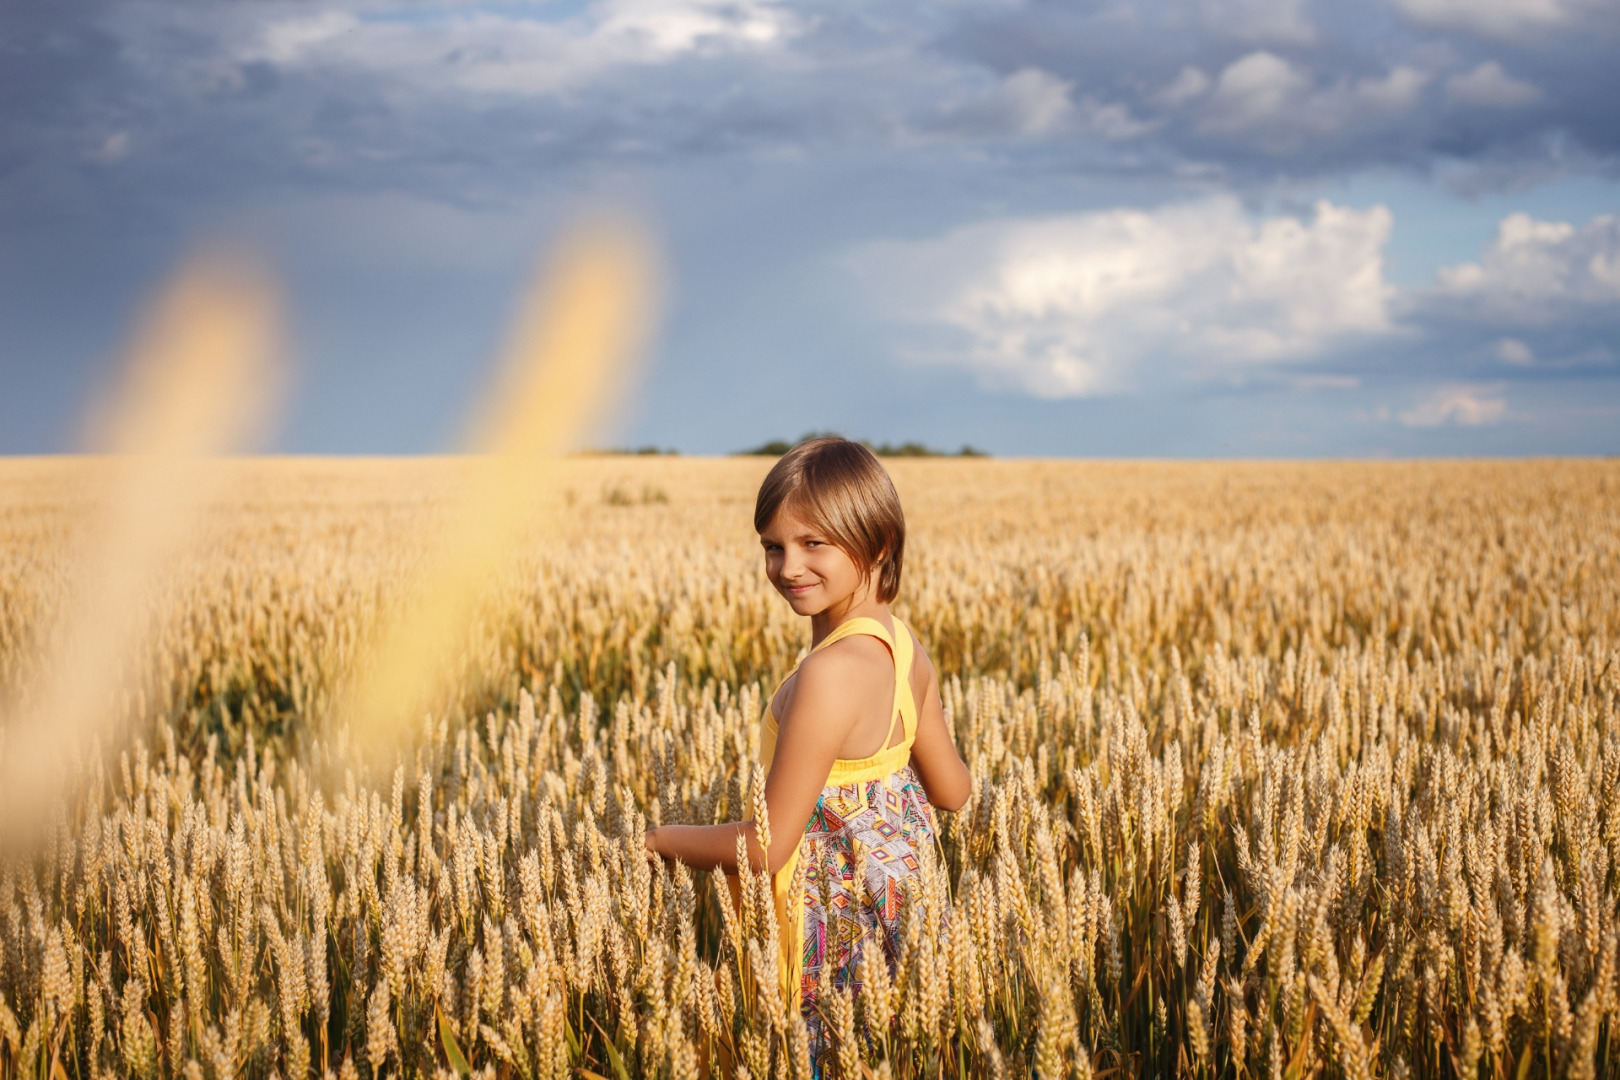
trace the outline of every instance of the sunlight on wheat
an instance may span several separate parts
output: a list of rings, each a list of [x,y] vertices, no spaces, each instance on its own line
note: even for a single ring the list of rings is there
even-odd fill
[[[940,817],[942,861],[927,854],[896,938],[863,953],[858,984],[822,993],[825,1077],[1402,1077],[1615,1077],[1620,1061],[1620,462],[1592,461],[1347,465],[890,461],[910,529],[899,613],[924,637],[975,790],[966,807]],[[709,823],[748,815],[762,701],[808,638],[762,575],[747,508],[770,461],[570,457],[551,465],[552,518],[522,536],[446,663],[455,676],[418,736],[374,748],[382,769],[360,769],[323,726],[357,650],[412,607],[403,596],[437,554],[435,529],[468,504],[466,461],[239,460],[152,618],[151,661],[117,677],[131,745],[79,760],[71,821],[21,858],[0,856],[0,1074],[81,1077],[809,1077],[805,1024],[774,992],[775,921],[765,877],[745,873],[735,908],[724,877],[647,864],[641,836],[648,823]],[[0,460],[0,689],[34,681],[38,638],[71,602],[63,541],[83,528],[112,462]]]
[[[859,986],[823,993],[826,1077],[1585,1078],[1620,1075],[1620,462],[1309,464],[890,462],[908,513],[907,573],[897,610],[928,644],[952,729],[976,780],[971,802],[941,819],[943,860],[927,857],[897,938],[863,955]],[[650,822],[712,822],[747,816],[762,700],[806,642],[806,632],[764,580],[748,513],[768,460],[700,460],[569,457],[548,472],[561,511],[519,545],[448,661],[456,677],[417,738],[396,743],[380,773],[358,769],[323,725],[353,656],[435,556],[434,527],[465,506],[466,462],[269,460],[229,463],[230,484],[157,616],[153,663],[121,677],[137,736],[126,751],[85,755],[71,821],[26,858],[0,859],[0,1075],[91,1077],[808,1077],[804,1024],[776,995],[768,883],[745,873],[735,910],[724,878],[645,862],[640,835]],[[62,543],[94,508],[74,494],[104,482],[107,462],[0,462],[0,688],[32,678],[33,639],[68,603]]]

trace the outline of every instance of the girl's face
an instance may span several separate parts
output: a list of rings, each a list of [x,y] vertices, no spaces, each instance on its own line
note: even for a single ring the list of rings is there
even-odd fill
[[[832,544],[821,531],[783,505],[760,535],[766,558],[767,578],[788,601],[797,615],[814,616],[854,600],[869,589],[870,581],[864,580],[861,570],[846,552]]]

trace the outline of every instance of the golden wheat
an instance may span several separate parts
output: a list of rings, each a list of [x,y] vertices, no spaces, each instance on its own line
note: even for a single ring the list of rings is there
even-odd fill
[[[1108,465],[958,461],[893,463],[913,531],[900,613],[920,629],[943,675],[945,704],[976,783],[908,907],[895,969],[868,957],[859,994],[825,994],[833,1075],[1475,1076],[1614,1075],[1620,1060],[1620,466],[1607,462],[1390,465]],[[807,1076],[805,1024],[776,997],[769,881],[744,871],[735,911],[724,877],[647,864],[639,836],[648,823],[748,817],[757,794],[755,727],[765,693],[804,646],[803,629],[763,582],[748,510],[765,462],[569,461],[548,532],[501,582],[462,649],[438,658],[453,694],[435,703],[385,773],[361,768],[330,719],[336,690],[382,619],[406,614],[424,527],[440,517],[467,466],[459,462],[236,462],[194,555],[169,569],[148,631],[149,653],[105,706],[129,735],[116,745],[73,747],[84,780],[43,841],[0,869],[0,1072],[15,1075]],[[95,500],[95,462],[0,462],[0,695],[28,702],[60,636],[75,533]]]

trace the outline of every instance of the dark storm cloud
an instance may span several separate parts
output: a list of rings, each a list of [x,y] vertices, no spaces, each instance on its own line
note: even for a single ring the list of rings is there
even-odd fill
[[[0,36],[0,100],[7,102],[0,114],[0,176],[13,172],[31,158],[61,151],[62,130],[77,130],[106,112],[105,102],[98,100],[97,87],[116,85],[120,63],[120,44],[115,34],[97,24],[102,5],[94,2],[68,6],[44,0],[15,0],[4,12],[4,34]]]
[[[1620,143],[1614,28],[1585,11],[1506,40],[1402,17],[1398,9],[1216,0],[1189,3],[1056,5],[604,4],[544,21],[552,5],[450,6],[268,2],[206,6],[178,0],[61,6],[30,0],[14,7],[4,75],[8,104],[0,156],[10,172],[27,162],[77,167],[156,158],[150,182],[236,191],[253,184],[401,185],[455,190],[471,169],[484,181],[520,183],[533,166],[828,148],[889,152],[920,140],[958,145],[969,153],[1019,152],[1058,171],[1076,165],[1187,172],[1202,169],[1242,182],[1391,164],[1426,168],[1438,159],[1474,162],[1504,175],[1535,168],[1611,168]],[[91,189],[117,181],[90,174]]]
[[[1479,36],[1463,28],[1413,25],[1388,7],[1284,3],[1034,5],[973,15],[941,39],[940,47],[956,57],[1009,75],[1032,66],[1072,83],[1072,97],[1131,118],[1139,139],[1167,150],[1183,164],[1202,164],[1239,181],[1326,173],[1384,165],[1426,168],[1441,160],[1477,164],[1501,184],[1573,166],[1612,169],[1620,143],[1620,120],[1608,105],[1620,92],[1620,75],[1607,60],[1620,36],[1610,11],[1580,12],[1507,41]]]

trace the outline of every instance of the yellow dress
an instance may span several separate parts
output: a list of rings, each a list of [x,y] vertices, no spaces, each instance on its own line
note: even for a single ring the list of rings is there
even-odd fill
[[[864,759],[836,759],[796,851],[773,879],[781,951],[778,960],[779,986],[790,1009],[796,996],[818,1053],[822,1043],[816,997],[824,966],[831,965],[833,986],[859,988],[854,976],[864,948],[881,947],[891,970],[897,953],[907,880],[919,872],[918,848],[934,839],[934,817],[923,786],[909,762],[917,727],[917,708],[908,678],[915,648],[912,635],[897,617],[894,636],[875,618],[859,617],[840,624],[816,648],[821,649],[854,634],[877,636],[888,646],[895,665],[895,691],[891,714],[902,727],[902,740]],[[761,761],[768,771],[774,755],[779,725],[769,704],[761,724]],[[799,896],[789,895],[800,862],[806,868]],[[856,840],[866,849],[865,866],[855,866]],[[883,741],[893,738],[894,718]]]

